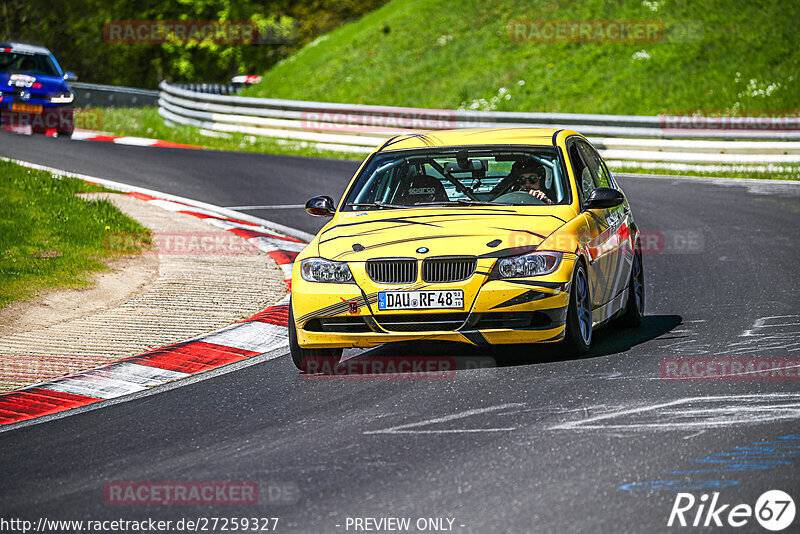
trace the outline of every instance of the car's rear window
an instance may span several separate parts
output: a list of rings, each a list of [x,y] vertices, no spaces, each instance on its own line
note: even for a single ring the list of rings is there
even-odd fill
[[[375,155],[361,172],[342,205],[342,211],[445,205],[461,206],[490,204],[519,205],[567,204],[571,201],[559,154],[553,147],[455,147],[447,148],[386,152]],[[544,196],[531,194],[534,184]]]
[[[60,76],[58,70],[51,59],[49,55],[41,54],[32,54],[9,51],[0,52],[0,72],[27,74],[36,74],[50,76]]]

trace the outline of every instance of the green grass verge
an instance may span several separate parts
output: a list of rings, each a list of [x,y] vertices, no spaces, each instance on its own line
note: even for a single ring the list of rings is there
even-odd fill
[[[47,172],[28,169],[13,163],[0,161],[0,196],[3,208],[0,212],[0,308],[7,306],[10,302],[29,298],[42,289],[62,287],[82,287],[90,284],[89,273],[108,269],[102,260],[123,253],[136,253],[150,241],[150,232],[106,200],[86,201],[74,195],[78,193],[109,190],[73,178],[55,177]],[[135,244],[121,251],[108,246],[109,236],[122,233],[133,238],[125,242]]]
[[[656,115],[666,112],[701,110],[709,112],[774,110],[788,112],[800,110],[800,38],[794,21],[800,20],[800,3],[780,1],[750,2],[739,0],[648,0],[566,2],[557,0],[466,0],[454,5],[450,0],[393,0],[381,8],[316,40],[266,72],[262,82],[242,94],[253,96],[322,101],[454,109],[458,108],[521,111]],[[614,20],[654,21],[665,28],[657,42],[519,42],[512,39],[513,21]]]

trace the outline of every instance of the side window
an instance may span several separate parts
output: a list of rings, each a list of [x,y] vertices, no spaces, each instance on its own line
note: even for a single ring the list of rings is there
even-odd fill
[[[579,142],[573,142],[570,147],[569,152],[573,170],[578,187],[582,202],[584,202],[596,187],[594,178],[588,166],[586,165],[578,147]]]
[[[606,168],[600,157],[590,145],[582,141],[574,143],[579,146],[580,150],[592,172],[595,176],[597,185],[599,187],[612,187],[610,177]]]

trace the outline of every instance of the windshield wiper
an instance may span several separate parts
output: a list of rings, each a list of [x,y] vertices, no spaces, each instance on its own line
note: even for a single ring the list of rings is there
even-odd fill
[[[513,204],[495,202],[493,201],[485,201],[466,199],[461,198],[456,200],[459,204],[468,205],[503,205],[508,206]]]
[[[374,201],[376,202],[362,203],[357,202],[355,203],[348,203],[347,207],[354,206],[374,207],[385,208],[400,208],[400,209],[413,207],[412,206],[400,205],[385,203],[381,201]]]

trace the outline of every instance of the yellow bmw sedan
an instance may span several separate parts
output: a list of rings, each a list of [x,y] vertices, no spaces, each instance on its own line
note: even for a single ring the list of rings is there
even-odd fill
[[[638,327],[644,314],[644,284],[639,233],[626,198],[596,150],[581,134],[567,130],[510,128],[427,132],[394,137],[368,156],[354,176],[337,207],[329,196],[314,197],[305,205],[309,214],[333,217],[298,256],[293,267],[289,328],[291,357],[298,368],[306,372],[339,362],[344,347],[371,347],[387,343],[417,340],[442,340],[474,344],[560,343],[567,354],[584,354],[590,349],[593,328],[611,322]]]

